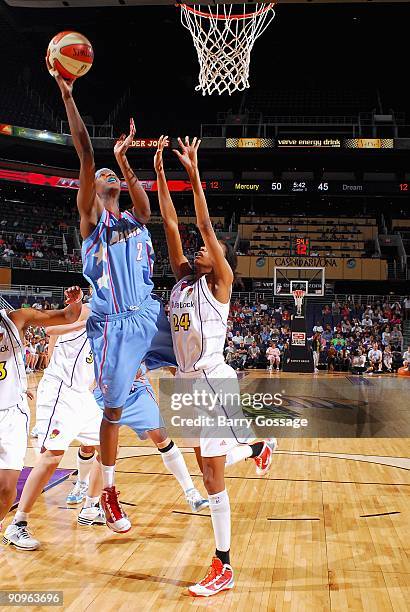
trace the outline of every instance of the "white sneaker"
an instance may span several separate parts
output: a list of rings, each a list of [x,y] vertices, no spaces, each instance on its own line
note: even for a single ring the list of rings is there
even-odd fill
[[[27,527],[27,523],[21,521],[20,525],[12,524],[7,527],[3,537],[3,544],[15,546],[17,548],[23,550],[28,550],[30,551],[38,549],[40,545],[40,542],[33,538],[30,533]]]
[[[209,500],[202,497],[199,491],[195,488],[189,489],[186,493],[186,500],[189,505],[194,512],[198,512],[205,508],[209,506]]]
[[[66,505],[75,505],[81,503],[85,499],[88,489],[88,483],[77,480],[74,486],[67,496],[66,501]]]
[[[36,426],[34,426],[31,431],[30,436],[33,438],[38,438],[38,430]]]
[[[105,525],[106,519],[104,512],[101,507],[99,503],[95,505],[87,508],[83,507],[80,512],[77,518],[78,525],[88,526],[97,525]]]

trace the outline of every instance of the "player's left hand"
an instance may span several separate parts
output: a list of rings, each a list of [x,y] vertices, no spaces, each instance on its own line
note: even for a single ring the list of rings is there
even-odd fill
[[[134,139],[136,132],[135,123],[133,117],[130,120],[130,133],[126,138],[125,134],[122,134],[116,143],[114,147],[114,153],[115,157],[125,155],[129,147]]]
[[[164,169],[163,162],[163,152],[164,148],[169,146],[169,137],[161,135],[158,141],[158,145],[156,153],[154,159],[154,168],[157,173],[161,173]]]
[[[197,151],[202,141],[196,137],[193,139],[191,144],[188,135],[185,138],[185,143],[178,137],[178,142],[180,146],[181,152],[175,149],[173,150],[184,167],[189,174],[195,173],[197,171],[198,167]]]
[[[64,293],[65,300],[65,304],[69,305],[79,303],[82,301],[83,297],[83,293],[80,287],[76,286],[75,286],[68,288]]]

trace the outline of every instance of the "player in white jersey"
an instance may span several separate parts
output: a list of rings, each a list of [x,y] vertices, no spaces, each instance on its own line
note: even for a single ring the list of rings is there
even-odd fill
[[[13,522],[7,528],[4,535],[3,542],[25,550],[34,550],[39,547],[39,542],[30,536],[27,526],[29,515],[36,501],[58,466],[65,452],[74,439],[78,439],[87,455],[84,459],[91,469],[94,450],[99,444],[99,436],[102,414],[90,389],[94,379],[93,358],[85,327],[90,311],[88,305],[83,305],[81,314],[77,323],[46,328],[46,333],[57,338],[48,368],[45,371],[37,391],[37,415],[38,443],[41,453],[38,461],[26,481]],[[98,468],[97,473],[101,477],[94,482],[94,490],[87,493],[91,504],[97,501],[102,487],[101,473]],[[97,506],[96,513],[101,515],[101,523],[106,522],[102,512]]]
[[[218,241],[211,223],[198,169],[197,152],[200,142],[196,138],[190,143],[187,136],[184,143],[179,139],[181,151],[174,151],[188,173],[193,189],[197,225],[205,245],[196,255],[193,270],[184,254],[178,228],[178,218],[168,189],[162,158],[164,146],[168,144],[167,137],[160,137],[154,164],[158,179],[159,201],[166,235],[171,266],[178,282],[171,291],[170,306],[170,315],[174,349],[178,365],[177,375],[192,392],[199,391],[214,397],[240,397],[240,391],[235,371],[225,363],[223,355],[236,257],[232,248],[228,244]],[[258,474],[264,475],[271,465],[272,453],[276,441],[248,443],[254,436],[251,432],[238,429],[235,425],[219,426],[219,417],[240,420],[240,402],[220,400],[214,407],[210,424],[200,429],[200,438],[195,450],[203,475],[204,483],[209,495],[209,502],[216,545],[216,551],[206,578],[188,589],[192,595],[209,596],[233,587],[233,572],[229,558],[231,525],[229,497],[225,488],[224,473],[225,465],[234,463],[240,459],[251,457],[255,460]],[[210,415],[209,406],[203,406],[203,411]]]
[[[40,311],[30,308],[21,309],[9,312],[0,309],[0,524],[16,498],[16,487],[19,475],[24,463],[24,459],[27,447],[27,435],[30,417],[25,393],[27,388],[27,383],[23,359],[23,341],[26,330],[30,326],[70,323],[78,320],[81,310],[82,291],[77,287],[72,287],[65,292],[65,301],[67,307],[58,311]]]

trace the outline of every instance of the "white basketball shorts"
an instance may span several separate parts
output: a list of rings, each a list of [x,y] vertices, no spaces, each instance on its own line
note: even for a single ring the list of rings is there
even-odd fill
[[[92,393],[88,390],[78,391],[68,387],[61,381],[45,375],[40,382],[37,390],[36,419],[36,424],[38,431],[38,442],[39,448],[44,448],[48,450],[58,450],[65,451],[75,439],[84,445],[91,446],[99,445],[99,435],[102,416],[102,410],[98,406]]]

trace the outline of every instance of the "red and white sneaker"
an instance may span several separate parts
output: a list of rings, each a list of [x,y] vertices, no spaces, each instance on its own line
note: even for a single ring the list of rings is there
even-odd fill
[[[115,486],[114,486],[103,489],[100,502],[106,518],[106,525],[112,530],[119,533],[127,533],[131,528],[131,524],[127,516],[124,512],[118,500],[120,493],[116,491]]]
[[[271,466],[272,460],[272,454],[276,449],[278,445],[276,438],[272,438],[265,441],[261,453],[254,459],[256,466],[256,475],[262,476],[266,474],[269,470]]]
[[[208,597],[216,594],[224,590],[232,589],[234,585],[233,572],[232,567],[228,564],[223,565],[220,559],[216,557],[213,557],[211,565],[205,578],[200,582],[188,588],[189,593],[193,596],[199,596]]]

